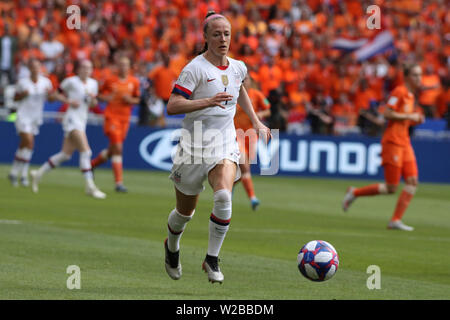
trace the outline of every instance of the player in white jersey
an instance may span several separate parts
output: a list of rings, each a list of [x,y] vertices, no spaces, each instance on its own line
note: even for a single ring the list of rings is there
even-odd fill
[[[31,59],[28,64],[30,71],[30,77],[23,78],[18,81],[16,85],[16,92],[14,97],[14,101],[18,101],[17,118],[15,124],[17,132],[20,138],[19,146],[16,152],[12,167],[8,177],[13,186],[18,186],[20,176],[20,183],[24,186],[28,186],[28,170],[34,147],[34,138],[39,132],[39,128],[43,121],[43,110],[44,104],[47,99],[52,99],[52,85],[50,80],[40,74],[41,63],[35,59]]]
[[[254,111],[246,91],[242,84],[247,72],[244,63],[227,57],[231,36],[231,26],[228,20],[222,15],[209,12],[204,22],[203,29],[205,41],[205,51],[190,62],[182,71],[176,83],[166,108],[169,114],[186,114],[181,136],[170,177],[174,181],[176,197],[176,207],[170,214],[168,220],[168,238],[164,241],[165,253],[165,265],[168,275],[175,280],[181,277],[182,270],[179,258],[179,244],[181,236],[188,222],[193,216],[200,192],[204,189],[203,182],[207,179],[214,192],[214,203],[209,223],[209,238],[207,254],[202,266],[203,270],[207,272],[209,281],[223,283],[224,277],[218,265],[218,255],[228,229],[231,217],[231,193],[234,182],[239,178],[238,164],[239,152],[233,120],[238,102],[248,115],[254,127],[267,142],[270,137],[270,130],[261,123]]]
[[[60,86],[64,94],[57,93],[57,99],[69,105],[63,119],[63,123],[64,139],[61,151],[53,155],[37,170],[31,170],[32,186],[33,192],[37,193],[39,181],[45,173],[58,166],[63,162],[69,160],[75,150],[79,150],[79,165],[86,182],[86,193],[94,198],[103,199],[107,196],[97,188],[94,182],[91,165],[91,156],[92,154],[85,131],[89,108],[94,107],[97,103],[96,97],[98,93],[98,82],[89,76],[92,74],[92,63],[88,60],[81,60],[77,69],[77,75],[69,77],[63,80]]]

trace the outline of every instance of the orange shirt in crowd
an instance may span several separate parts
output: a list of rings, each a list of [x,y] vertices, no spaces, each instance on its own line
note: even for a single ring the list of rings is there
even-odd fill
[[[289,111],[289,115],[288,122],[302,122],[306,119],[307,113],[306,104],[311,101],[311,95],[306,91],[292,91],[289,95],[289,100],[291,104],[291,108]]]
[[[263,94],[267,96],[271,90],[275,89],[279,87],[283,78],[283,73],[280,67],[276,65],[274,65],[271,67],[267,65],[263,65],[259,71],[258,79],[260,83]]]
[[[148,76],[152,81],[153,85],[155,89],[155,93],[162,99],[167,101],[170,97],[173,87],[174,83],[178,76],[171,68],[162,65],[157,67],[156,67],[150,72]]]
[[[331,111],[331,112],[335,119],[336,124],[337,124],[341,126],[351,126],[355,125],[355,122],[356,116],[354,112],[354,109],[351,103],[337,103],[332,106]]]
[[[249,97],[252,103],[254,109],[256,113],[266,110],[270,108],[270,104],[269,102],[262,92],[258,90],[250,87],[247,91]],[[235,129],[242,129],[244,132],[249,129],[253,127],[251,122],[248,116],[239,105],[237,105],[235,119],[234,117]]]
[[[140,94],[139,81],[135,76],[129,75],[124,79],[119,78],[119,75],[114,74],[107,79],[101,89],[101,94],[107,95],[112,94],[112,98],[109,102],[105,110],[105,117],[115,118],[122,120],[128,120],[131,114],[132,108],[133,106],[129,104],[124,101],[124,97],[128,95],[132,97],[139,97]]]
[[[446,113],[450,112],[449,108],[450,102],[450,88],[445,89],[447,90],[442,90],[442,91],[439,95],[436,100],[437,112],[440,117],[443,118]]]
[[[370,101],[373,100],[377,100],[375,95],[373,91],[370,89],[362,90],[358,88],[354,96],[353,103],[355,107],[355,114],[359,114],[361,110],[368,110],[370,106]]]
[[[389,120],[381,142],[383,143],[390,143],[395,144],[401,146],[405,146],[410,143],[409,130],[410,124],[411,126],[411,121],[407,120]],[[406,88],[408,87],[402,85],[398,87],[393,90],[387,103],[387,107],[391,108],[393,111],[404,114],[410,114],[414,112],[414,103],[415,99],[413,94]]]
[[[434,75],[423,75],[422,78],[422,85],[426,87],[437,86],[439,86],[439,88],[433,89],[422,90],[419,97],[419,103],[422,105],[433,105],[436,103],[436,99],[438,95],[439,95],[441,90],[440,87],[440,79],[438,75],[432,74]]]

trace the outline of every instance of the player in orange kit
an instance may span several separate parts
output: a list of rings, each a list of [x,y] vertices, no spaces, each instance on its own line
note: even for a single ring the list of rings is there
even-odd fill
[[[410,125],[419,124],[424,122],[424,115],[415,111],[415,100],[414,95],[421,86],[422,71],[420,65],[415,64],[405,67],[404,72],[405,80],[405,84],[399,86],[394,89],[387,103],[387,107],[384,116],[388,123],[381,142],[382,146],[382,164],[384,168],[385,183],[374,184],[359,188],[350,187],[347,191],[342,204],[344,212],[358,196],[370,196],[382,194],[394,194],[402,176],[405,182],[405,186],[402,191],[398,199],[396,207],[392,217],[388,225],[388,229],[395,229],[413,232],[414,228],[403,224],[401,220],[408,206],[416,191],[418,183],[418,170],[415,155],[410,141],[409,132]]]
[[[105,81],[98,99],[108,102],[107,106],[104,113],[104,131],[110,142],[108,148],[101,151],[99,155],[91,162],[92,169],[106,162],[111,158],[113,172],[115,179],[115,190],[118,192],[128,192],[123,183],[123,172],[122,161],[123,143],[127,135],[129,127],[129,122],[133,105],[139,103],[139,80],[130,74],[130,60],[125,56],[121,56],[118,61],[118,73],[113,75]]]
[[[253,211],[257,208],[260,203],[259,199],[256,197],[251,176],[250,165],[251,161],[255,158],[256,145],[258,138],[258,133],[248,129],[253,129],[252,123],[245,112],[239,106],[236,110],[236,114],[234,119],[235,127],[237,131],[237,139],[241,155],[240,164],[239,164],[241,171],[241,181],[249,199],[250,199]],[[244,85],[257,115],[260,120],[270,116],[270,103],[260,90],[256,89],[256,85],[251,77],[247,75],[244,81]]]

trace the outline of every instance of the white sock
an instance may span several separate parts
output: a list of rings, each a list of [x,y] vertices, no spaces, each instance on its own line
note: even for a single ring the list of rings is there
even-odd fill
[[[169,214],[168,221],[168,239],[167,244],[169,251],[174,252],[178,252],[180,247],[179,245],[182,234],[187,224],[192,218],[195,212],[195,210],[190,216],[186,216],[181,214],[175,209]]]
[[[218,256],[222,245],[229,227],[229,225],[232,213],[232,209],[231,192],[225,189],[221,189],[214,193],[214,204],[213,211],[210,217],[209,230],[208,255],[216,257]]]
[[[41,176],[52,169],[57,167],[58,166],[62,163],[70,159],[71,155],[66,154],[63,152],[59,152],[59,153],[52,155],[48,160],[48,161],[43,164],[38,170],[38,175]]]
[[[17,149],[10,173],[13,176],[17,176],[22,170],[23,165],[24,163],[23,154],[23,150],[25,150],[25,148],[20,148],[22,149]]]
[[[93,177],[91,164],[91,160],[92,152],[89,150],[90,151],[80,152],[79,159],[79,163],[80,169],[82,172],[87,182],[89,181],[93,181]]]
[[[23,163],[21,171],[21,174],[23,178],[27,178],[28,176],[28,172],[30,161],[32,157],[33,151],[32,149],[24,148],[22,154],[23,159],[25,160]]]

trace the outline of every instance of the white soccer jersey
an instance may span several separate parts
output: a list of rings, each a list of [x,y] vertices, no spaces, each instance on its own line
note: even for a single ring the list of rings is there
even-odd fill
[[[72,76],[63,80],[60,85],[61,89],[65,92],[69,100],[74,100],[79,102],[80,104],[77,108],[69,107],[66,112],[64,116],[63,123],[66,128],[70,124],[76,123],[82,126],[83,128],[86,124],[89,110],[89,104],[91,100],[91,96],[97,96],[98,92],[98,84],[96,80],[91,78],[87,78],[85,83],[77,76]]]
[[[22,78],[17,82],[16,87],[16,92],[19,93],[26,91],[28,91],[28,96],[24,98],[18,102],[17,117],[19,119],[22,121],[33,122],[39,125],[42,124],[43,110],[44,104],[47,98],[48,93],[52,90],[52,85],[51,81],[47,78],[43,76],[39,75],[37,82],[33,82],[30,77]]]
[[[189,113],[187,113],[183,121],[183,128],[189,132],[191,139],[186,139],[182,136],[180,140],[180,145],[185,153],[199,155],[197,152],[202,152],[203,158],[207,157],[216,158],[226,158],[223,156],[230,156],[225,152],[233,152],[237,149],[236,134],[233,120],[236,110],[237,101],[242,83],[247,73],[247,68],[243,62],[228,57],[229,64],[226,68],[215,66],[202,55],[199,55],[185,66],[176,82],[173,92],[181,95],[188,99],[195,100],[205,98],[210,98],[221,92],[225,91],[233,96],[233,100],[221,103],[227,108],[211,107]],[[198,135],[200,127],[202,132],[201,139]],[[222,154],[217,154],[217,150],[223,150]],[[224,147],[221,149],[218,143]],[[220,135],[220,139],[216,138]]]

